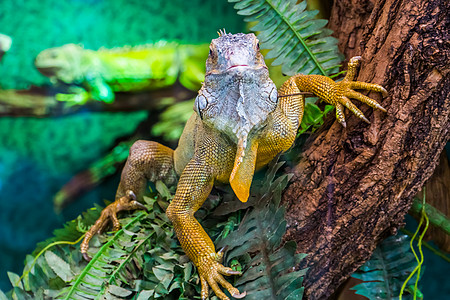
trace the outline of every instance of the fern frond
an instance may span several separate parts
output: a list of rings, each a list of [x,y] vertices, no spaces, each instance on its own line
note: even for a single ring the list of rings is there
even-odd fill
[[[416,268],[416,260],[410,248],[408,235],[399,235],[388,238],[378,245],[369,261],[368,261],[355,272],[352,277],[365,281],[357,285],[352,288],[356,294],[362,295],[372,300],[385,299],[398,299],[402,284],[408,276]],[[404,295],[404,299],[412,299],[412,295]],[[414,285],[414,277],[408,284]]]
[[[259,188],[259,194],[252,200],[255,204],[253,208],[243,219],[238,228],[218,243],[218,247],[228,246],[226,257],[227,265],[236,260],[243,263],[246,269],[235,285],[242,291],[247,291],[246,299],[302,299],[304,289],[302,283],[306,270],[302,270],[290,272],[303,258],[304,254],[295,254],[296,242],[289,242],[280,247],[281,239],[286,230],[285,209],[278,206],[281,199],[281,193],[286,186],[291,175],[283,175],[275,179],[275,173],[284,163],[278,163],[271,166],[265,177],[265,181]],[[249,258],[248,253],[252,253],[253,257]]]
[[[192,299],[201,293],[198,276],[193,265],[176,242],[172,225],[163,211],[168,203],[154,193],[155,198],[144,197],[149,213],[136,212],[128,213],[129,217],[119,219],[123,228],[112,235],[97,235],[91,242],[91,251],[96,254],[89,264],[83,260],[78,247],[60,243],[53,238],[54,244],[41,256],[36,259],[36,264],[31,268],[35,257],[28,256],[25,270],[31,270],[23,280],[13,273],[9,275],[14,288],[7,296],[12,295],[13,299]],[[295,254],[295,243],[291,242],[280,247],[280,241],[285,231],[284,208],[279,207],[282,192],[289,179],[289,175],[276,176],[283,163],[273,163],[266,174],[263,181],[256,179],[248,205],[241,208],[233,193],[221,193],[225,200],[232,200],[235,206],[230,210],[230,202],[222,204],[214,210],[220,199],[212,197],[201,212],[205,218],[202,222],[206,231],[212,236],[228,237],[222,242],[230,246],[225,264],[230,266],[233,259],[245,267],[244,275],[235,283],[241,290],[249,292],[247,299],[301,299],[303,292],[302,281],[305,270],[290,272],[304,256]],[[67,224],[64,229],[57,232],[59,236],[73,238],[81,234],[79,227],[83,227],[75,220]],[[156,183],[158,194],[170,198],[172,193],[160,183]],[[84,214],[90,218],[102,209],[96,209]],[[240,228],[235,231],[236,225],[241,222]],[[241,217],[247,210],[247,214],[241,221]],[[227,210],[219,209],[227,206]],[[42,244],[50,247],[47,242]],[[216,211],[222,211],[217,216]]]
[[[328,21],[321,19],[314,19],[319,11],[306,11],[306,0],[297,4],[297,0],[227,0],[231,2],[237,2],[234,7],[240,15],[246,16],[245,22],[259,22],[250,30],[259,32],[258,36],[262,49],[272,49],[265,58],[275,58],[271,65],[282,65],[282,71],[287,75],[293,75],[298,73],[309,74],[316,74],[328,76],[339,71],[340,64],[343,59],[343,55],[339,53],[336,39],[331,36],[332,30],[324,28]]]
[[[14,289],[7,294],[13,299],[123,299],[127,298],[142,299],[166,299],[170,298],[191,299],[193,295],[200,292],[195,281],[197,275],[191,262],[180,259],[184,254],[181,249],[175,242],[172,226],[161,207],[168,204],[160,198],[156,199],[144,197],[150,213],[134,212],[127,218],[121,218],[122,229],[111,236],[105,235],[96,236],[91,242],[92,251],[97,253],[93,258],[90,263],[86,263],[80,254],[79,248],[58,242],[48,245],[51,249],[46,251],[44,255],[34,258],[28,255],[25,270],[30,272],[21,281],[18,275],[11,273],[10,277]],[[59,230],[56,234],[63,236],[79,234],[74,224],[77,220],[67,223],[64,229]],[[161,193],[162,187],[157,184],[157,190]],[[99,248],[95,248],[99,241],[103,245]],[[89,215],[94,212],[89,211]],[[32,266],[35,260],[36,264]]]
[[[108,242],[104,244],[84,269],[74,280],[71,285],[66,294],[62,299],[68,300],[81,298],[87,296],[85,295],[94,296],[92,299],[99,299],[100,291],[105,291],[103,279],[107,279],[107,282],[110,283],[114,281],[116,272],[121,269],[115,269],[112,273],[109,263],[116,261],[128,261],[130,256],[134,251],[132,253],[128,253],[118,247],[116,247],[114,242],[123,235],[127,234],[127,229],[145,216],[145,213],[141,212],[114,235]],[[122,262],[119,266],[123,266]]]

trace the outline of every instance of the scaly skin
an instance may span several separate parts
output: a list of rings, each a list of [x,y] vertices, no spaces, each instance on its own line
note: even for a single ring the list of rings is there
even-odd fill
[[[214,245],[193,214],[202,206],[216,181],[230,183],[240,201],[247,201],[254,172],[269,162],[279,153],[287,150],[292,146],[303,115],[305,97],[299,92],[310,92],[336,107],[338,121],[345,127],[343,106],[347,107],[363,120],[368,121],[348,98],[357,99],[371,106],[386,111],[375,101],[356,92],[352,88],[376,91],[386,94],[385,89],[378,85],[353,81],[359,58],[354,58],[350,61],[347,75],[342,82],[334,82],[325,76],[311,75],[296,75],[287,80],[277,92],[268,74],[256,37],[252,34],[229,34],[221,33],[220,37],[212,41],[210,54],[206,63],[206,72],[205,80],[194,105],[195,112],[189,120],[180,139],[178,148],[174,151],[156,143],[140,141],[132,148],[117,192],[116,201],[105,209],[107,213],[98,220],[99,225],[90,231],[83,242],[81,252],[87,257],[88,240],[111,219],[116,227],[117,223],[115,215],[123,206],[127,199],[136,206],[133,192],[140,198],[149,180],[173,181],[174,173],[180,174],[176,193],[166,212],[171,221],[183,249],[198,268],[202,286],[201,299],[207,299],[209,286],[221,300],[230,299],[221,291],[220,285],[237,299],[245,296],[224,279],[223,275],[236,275],[241,273],[221,265],[222,251],[216,252]]]
[[[173,85],[177,79],[186,87],[193,90],[197,90],[203,78],[204,72],[202,61],[208,50],[207,45],[182,45],[174,43],[160,43],[153,45],[146,45],[134,47],[126,47],[111,49],[101,49],[97,51],[86,49],[79,45],[73,44],[68,44],[58,47],[46,49],[39,53],[35,60],[35,65],[37,69],[54,83],[60,82],[71,85],[69,94],[56,94],[57,100],[69,102],[75,104],[82,104],[91,99],[109,103],[114,101],[114,92],[133,92],[159,89]]]

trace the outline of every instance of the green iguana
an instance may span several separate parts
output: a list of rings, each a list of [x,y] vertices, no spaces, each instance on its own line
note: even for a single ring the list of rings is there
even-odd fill
[[[70,85],[69,94],[57,94],[57,100],[69,102],[73,104],[82,104],[91,99],[110,103],[114,101],[114,92],[135,92],[145,90],[154,90],[173,85],[177,78],[187,89],[198,90],[204,78],[204,71],[203,62],[208,50],[208,45],[204,44],[196,45],[184,45],[173,43],[160,42],[153,45],[148,45],[110,49],[101,49],[97,51],[89,50],[75,44],[69,44],[59,47],[46,49],[39,53],[35,60],[35,66],[42,74],[50,78],[52,83],[62,83]]]
[[[194,216],[208,196],[215,182],[229,183],[240,201],[247,201],[254,172],[270,162],[278,153],[286,151],[293,143],[303,115],[304,96],[301,92],[313,93],[323,100],[336,106],[337,120],[345,127],[343,108],[347,107],[362,120],[369,122],[362,113],[348,98],[357,99],[375,108],[386,111],[375,101],[353,90],[362,89],[380,92],[387,96],[386,90],[379,85],[353,81],[360,57],[356,57],[350,60],[346,77],[341,82],[335,82],[328,77],[317,75],[296,75],[287,80],[278,91],[271,79],[259,48],[258,40],[254,34],[228,34],[221,32],[219,38],[212,40],[206,64],[205,80],[195,101],[194,112],[186,125],[175,151],[153,141],[137,141],[132,147],[122,174],[115,201],[103,210],[100,217],[87,233],[80,247],[84,257],[89,260],[87,253],[89,242],[93,235],[103,230],[111,220],[116,230],[120,225],[116,215],[118,211],[145,208],[139,201],[147,187],[147,181],[162,180],[169,184],[176,181],[176,176],[180,176],[175,195],[166,212],[173,225],[182,247],[198,269],[201,282],[201,297],[206,300],[210,286],[220,300],[229,299],[219,286],[223,287],[235,298],[243,298],[247,293],[241,293],[222,276],[242,274],[220,264],[224,250],[216,251],[213,243]]]

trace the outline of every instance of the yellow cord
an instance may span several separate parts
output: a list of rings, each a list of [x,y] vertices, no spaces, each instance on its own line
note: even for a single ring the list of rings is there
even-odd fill
[[[402,300],[402,296],[406,286],[409,281],[413,276],[417,272],[418,272],[415,283],[414,288],[414,300],[416,300],[417,295],[418,287],[417,287],[424,258],[422,250],[422,241],[425,234],[428,228],[429,224],[429,219],[425,211],[425,199],[426,191],[424,186],[423,192],[423,196],[420,221],[416,231],[411,239],[410,244],[411,249],[415,257],[418,264],[412,272],[405,281],[402,286],[399,297],[399,300]],[[416,236],[419,232],[422,226],[424,219],[425,221],[425,227],[423,231],[419,237],[417,246],[419,250],[420,255],[420,259],[418,258],[413,246],[413,242]]]

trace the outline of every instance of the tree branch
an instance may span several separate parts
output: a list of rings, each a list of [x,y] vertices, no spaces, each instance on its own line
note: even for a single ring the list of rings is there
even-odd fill
[[[369,126],[347,113],[347,129],[343,128],[330,116],[322,128],[311,137],[304,150],[302,159],[294,169],[295,177],[282,198],[287,208],[288,230],[286,238],[298,241],[298,251],[311,254],[303,261],[309,269],[305,282],[307,299],[327,299],[347,277],[368,259],[379,241],[402,226],[404,217],[412,203],[412,198],[433,172],[441,152],[450,136],[450,79],[448,62],[450,57],[450,27],[449,6],[448,1],[397,1],[393,0],[375,1],[371,10],[371,2],[357,3],[347,0],[337,1],[334,7],[353,7],[348,13],[331,19],[330,26],[341,36],[349,36],[354,32],[361,37],[359,41],[354,41],[355,49],[359,48],[363,58],[361,70],[358,80],[382,84],[390,93],[389,97],[380,102],[388,111],[387,115],[363,105],[358,105],[371,122]],[[367,12],[364,19],[357,13],[362,10]]]

